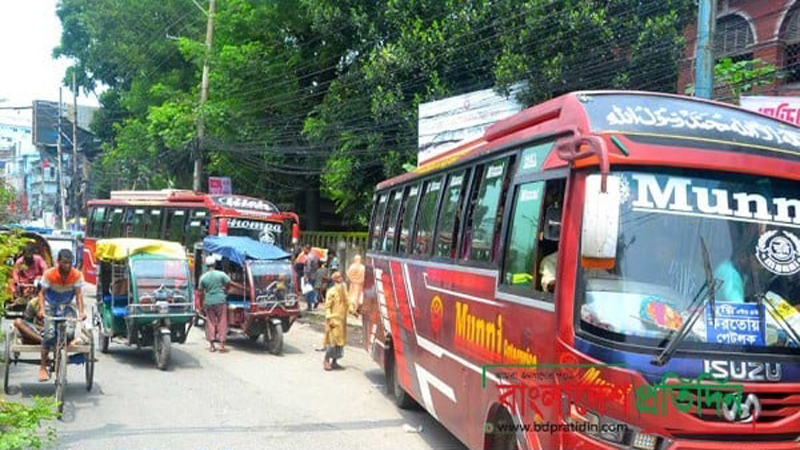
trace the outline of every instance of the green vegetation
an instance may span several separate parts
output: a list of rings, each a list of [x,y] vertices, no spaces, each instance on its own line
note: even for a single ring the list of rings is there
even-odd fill
[[[16,402],[5,401],[0,393],[0,450],[15,450],[38,449],[53,443],[55,438],[55,429],[51,427],[42,430],[43,422],[57,417],[55,399],[51,397],[45,398],[34,398],[33,404],[29,406]],[[7,289],[8,282],[11,275],[12,267],[6,263],[20,252],[27,241],[16,233],[2,233],[0,237],[0,317],[2,317],[2,307],[10,297],[11,293]],[[0,333],[0,344],[4,343],[7,337]],[[8,355],[2,354],[2,362]]]
[[[758,87],[772,84],[783,75],[775,65],[766,63],[760,59],[734,61],[730,58],[723,58],[715,64],[714,72],[715,97],[739,105],[741,95],[752,92]],[[694,85],[687,85],[686,94],[694,94]]]
[[[117,188],[190,187],[196,118],[202,114],[207,125],[206,168],[210,174],[231,176],[237,192],[315,208],[315,191],[333,200],[345,221],[363,225],[367,219],[374,186],[378,181],[404,172],[416,160],[418,103],[485,88],[506,92],[517,82],[526,82],[521,98],[528,105],[576,89],[631,88],[673,92],[684,44],[683,25],[694,17],[692,0],[382,0],[217,0],[208,103],[200,111],[198,101],[206,17],[190,0],[61,0],[57,9],[63,25],[61,44],[53,54],[73,58],[81,87],[108,86],[101,99],[103,109],[92,126],[104,143],[104,155],[95,168],[101,195]]]

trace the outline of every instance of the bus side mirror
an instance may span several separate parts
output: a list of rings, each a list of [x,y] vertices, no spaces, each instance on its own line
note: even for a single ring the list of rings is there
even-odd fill
[[[583,267],[589,268],[610,269],[614,267],[616,258],[620,216],[620,180],[617,176],[611,175],[592,174],[587,177],[586,182],[582,228],[581,263]],[[602,185],[605,176],[605,190]]]

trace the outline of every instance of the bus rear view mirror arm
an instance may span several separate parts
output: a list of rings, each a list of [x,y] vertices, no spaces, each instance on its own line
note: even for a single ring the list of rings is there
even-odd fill
[[[572,162],[594,156],[598,158],[600,167],[601,177],[600,189],[605,194],[607,187],[606,179],[610,171],[610,164],[608,150],[606,143],[603,139],[598,136],[587,136],[573,135],[572,138],[562,140],[557,146],[556,150],[560,158],[565,161]]]

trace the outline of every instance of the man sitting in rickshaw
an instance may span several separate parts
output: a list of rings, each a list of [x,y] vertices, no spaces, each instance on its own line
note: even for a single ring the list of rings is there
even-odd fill
[[[47,269],[47,265],[44,259],[40,255],[36,254],[35,248],[32,244],[28,244],[25,248],[21,257],[15,262],[12,275],[11,289],[15,297],[31,297],[33,291],[31,286],[37,280],[41,279]]]
[[[24,344],[34,345],[42,343],[42,339],[43,321],[38,317],[39,305],[39,298],[34,296],[28,303],[25,309],[23,318],[16,318],[13,324],[15,328],[19,331],[23,345]]]
[[[58,254],[56,267],[47,270],[42,278],[42,289],[39,294],[39,305],[38,314],[39,318],[63,317],[74,318],[76,314],[76,301],[77,303],[77,316],[82,322],[86,317],[84,310],[82,290],[82,277],[81,272],[72,267],[73,255],[69,249],[62,249]],[[50,348],[56,343],[56,323],[51,320],[45,320],[42,343],[41,362],[39,374],[39,380],[43,382],[48,380],[47,364]],[[74,345],[73,339],[75,332],[75,323],[67,322],[67,341]]]

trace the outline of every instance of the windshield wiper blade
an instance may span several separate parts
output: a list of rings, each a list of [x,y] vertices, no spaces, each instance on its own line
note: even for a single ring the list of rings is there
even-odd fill
[[[722,282],[714,278],[709,256],[707,248],[704,240],[701,235],[700,239],[706,280],[700,288],[689,306],[690,314],[676,333],[667,343],[662,352],[651,360],[651,364],[661,366],[667,363],[674,353],[681,342],[686,338],[698,319],[706,304],[711,304],[712,323],[714,320],[714,310],[715,298],[717,289],[721,286]]]

